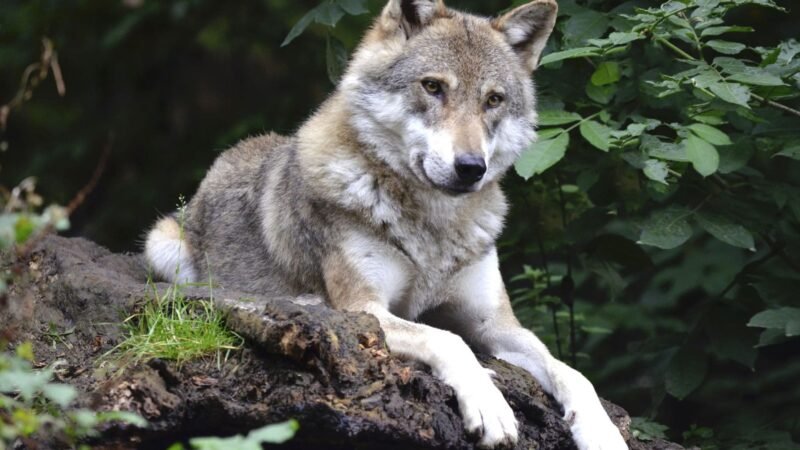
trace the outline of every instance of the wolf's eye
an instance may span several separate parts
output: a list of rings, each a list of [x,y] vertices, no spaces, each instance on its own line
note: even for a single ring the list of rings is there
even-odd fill
[[[425,79],[421,82],[423,87],[429,94],[438,96],[442,94],[443,90],[441,83],[435,80],[429,79]]]
[[[502,95],[498,94],[493,94],[488,97],[488,98],[486,103],[489,108],[496,108],[500,106],[503,102],[504,101],[504,97]]]

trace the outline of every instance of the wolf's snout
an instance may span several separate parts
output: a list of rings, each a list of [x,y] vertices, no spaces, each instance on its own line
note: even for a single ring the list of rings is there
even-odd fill
[[[484,159],[480,156],[470,154],[458,156],[455,161],[455,169],[460,181],[465,184],[471,185],[481,180],[486,172],[487,168]]]

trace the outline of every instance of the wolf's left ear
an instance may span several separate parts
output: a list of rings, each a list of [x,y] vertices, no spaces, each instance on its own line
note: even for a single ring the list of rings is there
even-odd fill
[[[497,18],[492,20],[492,27],[505,34],[507,40],[523,60],[526,67],[532,72],[536,69],[542,52],[554,27],[557,15],[558,7],[555,0],[534,0],[534,1],[519,7]]]

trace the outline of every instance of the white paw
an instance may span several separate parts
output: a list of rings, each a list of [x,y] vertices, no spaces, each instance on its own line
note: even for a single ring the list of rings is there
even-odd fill
[[[579,412],[569,412],[565,418],[571,425],[571,432],[574,440],[579,450],[628,450],[628,447],[623,438],[619,430],[610,420],[603,409],[589,413],[586,409]]]
[[[493,383],[488,372],[477,372],[466,381],[463,377],[455,388],[464,425],[467,432],[480,437],[478,445],[483,448],[492,448],[502,445],[514,445],[518,440],[517,422],[513,412],[500,391]]]

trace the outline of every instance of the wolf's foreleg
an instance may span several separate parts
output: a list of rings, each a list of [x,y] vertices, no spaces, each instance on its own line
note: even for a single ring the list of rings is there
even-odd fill
[[[387,310],[391,300],[405,289],[406,276],[403,264],[379,243],[356,237],[346,240],[341,251],[336,252],[328,257],[323,269],[328,297],[334,307],[341,309],[367,312],[376,316],[385,333],[388,346],[393,355],[423,362],[431,367],[435,376],[454,389],[466,430],[480,436],[479,446],[489,448],[504,444],[514,444],[517,440],[517,423],[513,412],[501,393],[491,380],[491,372],[483,368],[462,338],[450,332],[399,318]]]
[[[394,355],[423,362],[431,367],[435,376],[453,388],[457,398],[465,429],[470,433],[480,436],[479,444],[483,447],[492,447],[502,444],[514,444],[517,440],[517,422],[513,412],[501,393],[491,380],[491,371],[482,367],[462,338],[450,332],[401,319],[393,315],[377,304],[369,304],[365,311],[377,317],[386,335],[387,345]]]
[[[628,448],[619,431],[611,421],[601,404],[593,386],[583,375],[552,356],[545,345],[530,331],[522,327],[514,315],[499,271],[496,251],[493,250],[479,262],[463,270],[454,278],[453,289],[454,302],[439,313],[445,316],[436,319],[451,329],[455,330],[479,349],[527,370],[563,407],[575,441],[580,450],[620,450]]]

